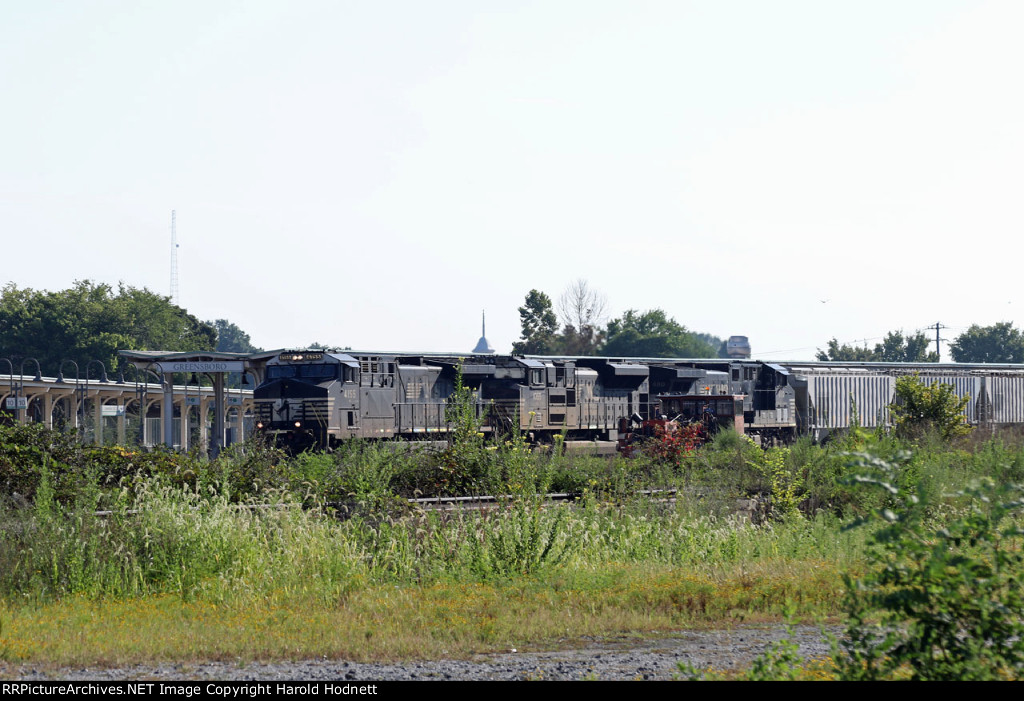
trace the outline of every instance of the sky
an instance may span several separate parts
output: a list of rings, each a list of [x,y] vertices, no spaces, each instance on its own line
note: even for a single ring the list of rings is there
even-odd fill
[[[754,358],[808,360],[830,340],[872,345],[892,329],[914,332],[940,322],[949,341],[972,324],[1024,323],[1020,279],[1024,193],[1024,2],[934,0],[513,1],[112,1],[0,0],[0,242],[5,284],[58,291],[81,279],[171,293],[171,211],[176,211],[178,302],[202,320],[229,319],[267,350],[318,343],[365,350],[470,351],[479,337],[483,310],[492,347],[507,353],[521,332],[518,308],[531,288],[557,298],[579,278],[606,296],[610,314],[659,308],[694,332],[749,336]]]

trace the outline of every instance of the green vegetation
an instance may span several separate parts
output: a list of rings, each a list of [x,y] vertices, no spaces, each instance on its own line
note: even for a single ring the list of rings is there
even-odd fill
[[[1024,334],[1009,322],[1001,322],[990,326],[972,325],[950,344],[949,349],[954,361],[964,363],[1024,363]],[[902,362],[938,362],[939,358],[937,352],[928,350],[931,341],[921,331],[906,335],[900,330],[887,334],[883,341],[870,348],[866,345],[860,347],[848,344],[841,344],[834,338],[829,341],[825,350],[818,349],[816,356],[819,361]]]
[[[549,296],[533,288],[527,295],[523,306],[518,309],[520,315],[522,328],[522,339],[513,344],[513,352],[519,354],[533,354],[542,355],[553,354],[556,350],[558,322]]]
[[[825,351],[819,349],[816,355],[817,360],[824,361],[900,362],[920,363],[925,362],[938,362],[939,358],[937,352],[927,350],[930,342],[922,332],[904,336],[902,330],[894,332],[890,331],[882,341],[870,349],[866,346],[858,347],[847,344],[840,345],[835,338],[830,340]]]
[[[213,322],[206,322],[215,328],[217,341],[215,350],[219,352],[250,353],[260,352],[264,350],[255,346],[251,343],[250,336],[235,324],[225,319],[219,319]]]
[[[726,341],[709,334],[691,332],[660,308],[642,312],[631,308],[618,318],[606,320],[607,300],[583,279],[571,283],[559,299],[557,316],[551,298],[546,294],[534,289],[527,294],[524,304],[519,310],[522,327],[522,338],[513,345],[513,353],[544,355],[562,354],[571,355],[601,355],[623,357],[688,357],[693,358],[726,357]]]
[[[0,357],[10,357],[16,374],[25,359],[37,360],[43,375],[55,376],[66,359],[77,363],[82,380],[89,371],[98,380],[99,369],[87,367],[91,361],[101,361],[109,372],[121,368],[117,350],[171,350],[180,352],[218,350],[238,352],[255,352],[248,335],[234,324],[224,319],[205,323],[172,303],[168,297],[122,284],[116,290],[108,285],[85,281],[77,281],[72,288],[55,292],[18,287],[9,283],[0,290]],[[26,373],[36,371],[35,363],[25,365]],[[73,368],[68,364],[63,370],[72,378]]]
[[[896,379],[895,401],[889,409],[892,413],[895,432],[900,437],[916,439],[929,432],[936,433],[942,440],[949,441],[965,436],[971,431],[963,412],[969,402],[969,396],[958,396],[952,384],[936,382],[927,385],[916,376],[905,376]]]
[[[11,284],[4,287],[0,299],[0,357],[13,357],[16,369],[22,358],[37,358],[45,374],[55,374],[63,360],[75,361],[84,380],[90,360],[101,360],[109,371],[118,368],[117,350],[172,349],[179,351],[212,350],[216,343],[216,330],[172,303],[168,298],[147,290],[121,285],[116,291],[108,285],[79,281],[72,288],[57,292],[20,289]]]
[[[856,479],[883,492],[893,500],[893,507],[873,511],[872,518],[881,524],[873,533],[869,555],[871,566],[865,575],[846,577],[845,609],[847,618],[847,637],[835,648],[834,661],[839,679],[870,680],[901,678],[916,680],[994,680],[1019,678],[1024,669],[1024,530],[1020,529],[1024,488],[1017,485],[997,485],[986,477],[951,495],[935,495],[923,487],[915,490],[895,486],[900,464],[859,455],[857,467],[867,474]]]
[[[725,431],[701,449],[641,450],[631,460],[528,450],[518,435],[487,445],[455,393],[450,419],[465,429],[444,449],[411,451],[387,444],[352,443],[335,452],[289,457],[256,443],[241,446],[212,461],[197,456],[82,446],[63,434],[31,426],[0,427],[0,642],[0,663],[99,664],[151,660],[240,659],[330,656],[369,661],[464,654],[511,647],[544,646],[569,636],[653,633],[689,626],[789,619],[799,623],[843,616],[849,630],[831,662],[803,661],[787,640],[768,649],[751,669],[697,675],[753,678],[1015,678],[1021,675],[1022,556],[1018,490],[1007,485],[1024,477],[1024,442],[1018,435],[970,436],[952,445],[935,432],[888,434],[857,429],[823,447],[805,441],[765,451],[744,437]],[[411,507],[404,496],[481,493],[504,495],[492,510],[433,511]],[[549,505],[536,495],[547,490],[577,493],[574,505]],[[638,488],[678,488],[675,502],[636,496]],[[758,505],[750,518],[735,514],[739,498]]]
[[[658,357],[716,357],[719,348],[702,341],[660,309],[654,309],[642,313],[636,310],[628,310],[619,318],[609,322],[606,332],[606,340],[601,350],[601,354],[615,356]]]
[[[1024,363],[1024,334],[1009,322],[1002,322],[986,327],[973,325],[956,339],[949,347],[954,361],[969,363]]]

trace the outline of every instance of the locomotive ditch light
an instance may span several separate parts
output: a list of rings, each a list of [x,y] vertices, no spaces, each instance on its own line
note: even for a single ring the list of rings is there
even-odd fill
[[[257,429],[262,429],[264,426],[262,422],[258,422],[256,425]]]
[[[297,421],[293,423],[296,428],[300,428],[301,427],[301,423],[300,421]]]

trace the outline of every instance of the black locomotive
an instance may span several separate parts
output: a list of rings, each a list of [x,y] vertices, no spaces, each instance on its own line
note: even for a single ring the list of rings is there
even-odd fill
[[[266,354],[261,382],[254,391],[256,428],[295,450],[333,446],[348,439],[441,439],[448,430],[447,409],[459,375],[472,394],[483,433],[519,430],[535,442],[549,442],[559,433],[568,441],[617,441],[630,425],[660,416],[665,395],[742,396],[742,425],[746,433],[788,440],[796,431],[795,395],[784,368],[747,360],[699,360],[378,353],[297,350]]]

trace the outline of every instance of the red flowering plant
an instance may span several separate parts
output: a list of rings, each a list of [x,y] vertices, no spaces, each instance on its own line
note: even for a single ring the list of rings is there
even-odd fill
[[[676,422],[669,422],[663,425],[655,425],[654,436],[645,442],[643,448],[644,453],[653,459],[658,461],[679,464],[683,458],[690,455],[706,441],[707,436],[704,424],[696,423],[681,424]]]

